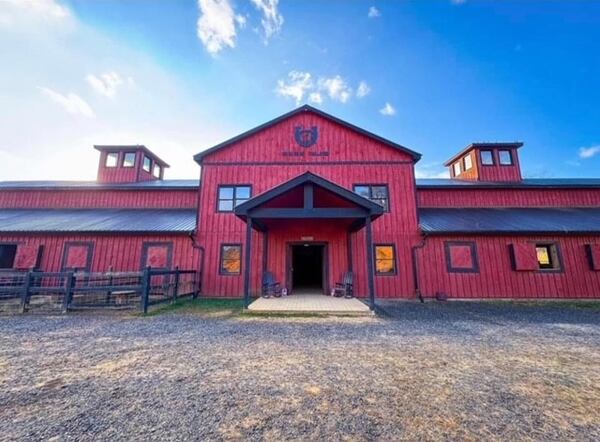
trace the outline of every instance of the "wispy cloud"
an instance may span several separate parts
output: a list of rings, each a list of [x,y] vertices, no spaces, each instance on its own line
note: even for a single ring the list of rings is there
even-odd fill
[[[95,92],[112,99],[115,98],[118,87],[122,85],[123,81],[119,75],[115,72],[108,72],[98,75],[88,74],[85,79]],[[130,77],[128,82],[132,83],[133,79]]]
[[[379,10],[374,6],[371,6],[368,11],[368,17],[371,18],[376,18],[381,16],[381,14]]]
[[[227,47],[234,48],[235,46],[237,31],[236,26],[243,26],[245,23],[245,17],[236,15],[233,8],[229,0],[198,0],[198,5],[200,12],[200,16],[197,22],[197,34],[206,49],[211,55],[215,55]]]
[[[594,146],[587,147],[583,147],[579,149],[579,157],[582,159],[588,159],[600,154],[600,145],[592,145]]]
[[[313,83],[311,74],[307,72],[296,71],[292,71],[288,73],[287,79],[282,79],[278,80],[275,92],[282,97],[290,97],[295,99],[297,105],[301,103],[304,97],[313,87]]]
[[[362,98],[366,96],[370,93],[371,89],[369,85],[364,81],[361,81],[357,89],[356,95],[358,98]]]
[[[44,95],[54,102],[58,104],[69,113],[76,115],[80,115],[89,118],[94,118],[95,114],[94,112],[87,102],[77,95],[73,93],[69,93],[65,95],[59,93],[49,88],[43,87],[37,87],[42,93]]]
[[[385,116],[394,116],[396,113],[396,109],[388,102],[386,102],[384,106],[384,107],[379,110],[380,114],[384,115]]]
[[[12,8],[17,8],[29,13],[47,17],[53,19],[60,19],[65,18],[71,15],[69,8],[54,0],[2,0],[0,3],[0,12]]]
[[[343,103],[348,102],[352,95],[352,90],[344,79],[339,75],[329,78],[320,78],[318,82],[318,86],[319,90],[324,91],[328,95],[330,99]]]
[[[264,32],[264,40],[267,44],[271,37],[280,32],[284,22],[284,18],[278,9],[279,0],[250,0],[254,5],[262,14],[261,24]]]

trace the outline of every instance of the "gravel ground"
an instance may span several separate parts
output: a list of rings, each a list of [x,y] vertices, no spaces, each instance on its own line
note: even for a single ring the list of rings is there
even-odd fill
[[[467,303],[386,303],[379,318],[252,318],[233,315],[200,315],[172,314],[150,317],[73,315],[65,316],[20,316],[0,318],[0,440],[236,440],[596,440],[600,440],[600,309]]]

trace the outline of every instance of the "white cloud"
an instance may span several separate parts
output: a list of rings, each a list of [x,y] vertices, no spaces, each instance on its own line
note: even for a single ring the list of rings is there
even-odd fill
[[[94,118],[95,114],[91,107],[79,96],[73,93],[68,93],[67,95],[63,95],[51,89],[44,87],[38,87],[39,90],[47,97],[65,109],[69,113],[76,115],[81,115],[88,118]]]
[[[228,0],[198,0],[198,4],[201,14],[197,22],[197,34],[208,52],[214,56],[226,47],[235,48],[236,30],[236,23],[240,26],[245,25],[245,18],[241,16],[236,16],[233,8]]]
[[[357,89],[356,95],[358,98],[362,98],[369,94],[371,90],[369,86],[365,81],[361,81]]]
[[[376,18],[381,16],[381,14],[379,10],[374,6],[369,7],[368,16],[370,18]]]
[[[9,10],[12,8],[21,10],[30,14],[34,14],[52,19],[62,19],[71,15],[70,10],[65,6],[54,0],[0,0],[0,10],[4,12]]]
[[[296,104],[300,104],[304,97],[313,87],[313,83],[311,74],[307,72],[293,71],[288,73],[288,80],[278,80],[276,89],[275,90],[278,95],[285,97],[295,98]]]
[[[341,76],[337,75],[330,78],[320,78],[318,81],[318,86],[319,90],[325,91],[332,100],[337,101],[344,103],[348,102],[352,95],[352,90]]]
[[[322,104],[323,100],[321,93],[317,92],[313,92],[309,94],[309,101],[316,104]]]
[[[98,75],[88,74],[86,77],[86,81],[96,92],[109,98],[113,98],[116,96],[117,88],[124,83],[119,75],[115,72],[108,72]],[[129,85],[134,84],[133,78],[129,77],[128,80]]]
[[[379,110],[380,113],[385,116],[392,116],[396,114],[396,109],[388,102],[386,102],[383,108]]]
[[[283,15],[278,11],[279,0],[251,0],[254,5],[263,15],[260,21],[261,24],[265,33],[265,43],[267,43],[271,37],[280,32],[283,25]]]
[[[593,145],[595,146],[587,147],[583,147],[579,149],[579,157],[583,159],[588,159],[593,157],[600,153],[600,145]]]

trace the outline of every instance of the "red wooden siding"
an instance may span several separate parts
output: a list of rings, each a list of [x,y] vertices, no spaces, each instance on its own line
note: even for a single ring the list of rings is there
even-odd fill
[[[600,206],[600,189],[513,189],[509,188],[503,189],[462,189],[418,188],[417,193],[418,205],[423,208],[428,207],[596,207]]]
[[[418,252],[421,290],[424,296],[434,296],[438,292],[446,293],[450,298],[585,298],[598,297],[600,293],[600,274],[591,270],[586,252],[586,245],[599,242],[597,237],[543,237],[431,237],[427,239],[426,246]],[[536,241],[543,242],[554,242],[558,244],[562,265],[561,271],[514,271],[511,261],[510,245]],[[476,241],[479,269],[479,273],[453,273],[447,271],[444,250],[444,242],[457,240]]]
[[[182,190],[117,190],[87,189],[85,190],[8,190],[0,192],[0,208],[191,208],[197,208],[198,189]]]
[[[592,244],[588,244],[588,255],[590,262],[590,267],[592,270],[599,271],[600,269],[600,244],[596,243]]]
[[[519,161],[517,149],[493,149],[494,165],[483,165],[479,160],[479,171],[478,173],[480,181],[499,181],[516,182],[521,180],[520,164]],[[510,150],[513,163],[512,165],[501,165],[499,159],[499,150]]]
[[[27,256],[37,255],[38,247],[43,246],[40,268],[44,271],[61,271],[66,245],[70,243],[91,243],[93,247],[90,271],[106,271],[111,268],[115,271],[138,271],[141,266],[144,243],[155,243],[159,242],[172,244],[173,254],[172,267],[178,266],[183,269],[198,269],[198,250],[193,248],[191,239],[186,235],[99,235],[93,236],[85,235],[1,235],[0,243],[18,243],[18,255],[23,247],[27,248]],[[83,257],[69,254],[69,263],[78,269],[83,262]],[[19,268],[30,268],[29,264]],[[31,257],[27,264],[32,262]]]

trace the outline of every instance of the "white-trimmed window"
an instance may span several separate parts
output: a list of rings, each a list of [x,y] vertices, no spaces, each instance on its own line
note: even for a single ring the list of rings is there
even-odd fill
[[[463,160],[464,164],[464,170],[466,171],[472,168],[472,159],[470,154],[466,156],[465,156]]]

